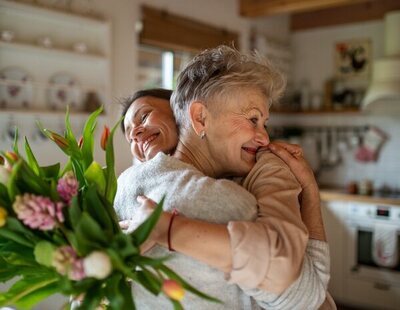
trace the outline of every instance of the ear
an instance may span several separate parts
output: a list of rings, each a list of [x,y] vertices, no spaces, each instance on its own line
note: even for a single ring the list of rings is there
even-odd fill
[[[201,132],[205,130],[205,121],[208,111],[206,107],[203,103],[198,101],[195,101],[190,104],[189,109],[189,114],[192,127],[197,135],[200,135]]]

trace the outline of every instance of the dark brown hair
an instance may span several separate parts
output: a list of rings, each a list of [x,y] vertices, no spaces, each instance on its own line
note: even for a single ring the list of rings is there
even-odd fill
[[[165,89],[159,88],[153,88],[151,89],[139,90],[132,95],[121,100],[120,103],[122,106],[122,111],[121,115],[125,117],[126,114],[128,110],[134,101],[140,98],[145,97],[152,97],[162,99],[166,99],[164,100],[170,101],[171,96],[172,94],[172,90]],[[124,135],[125,133],[124,122],[121,122],[121,128]]]

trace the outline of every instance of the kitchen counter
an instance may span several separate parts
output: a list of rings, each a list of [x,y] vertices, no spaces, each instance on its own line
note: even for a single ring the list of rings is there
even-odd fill
[[[321,188],[320,192],[321,200],[324,201],[352,201],[368,203],[377,204],[384,204],[400,206],[400,198],[382,197],[372,195],[372,196],[352,194],[347,193],[342,189]]]

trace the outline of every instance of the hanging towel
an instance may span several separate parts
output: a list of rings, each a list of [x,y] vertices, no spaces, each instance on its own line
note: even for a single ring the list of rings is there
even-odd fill
[[[373,258],[374,262],[379,266],[391,268],[395,267],[398,263],[398,234],[397,227],[391,226],[384,223],[378,223],[374,225],[372,250]]]

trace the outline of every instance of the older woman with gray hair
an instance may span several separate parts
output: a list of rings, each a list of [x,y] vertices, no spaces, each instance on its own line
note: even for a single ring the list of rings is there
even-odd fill
[[[259,306],[271,309],[315,309],[324,301],[327,281],[329,277],[327,247],[324,238],[322,222],[307,227],[316,227],[309,233],[318,236],[313,244],[307,243],[308,234],[300,216],[298,197],[301,187],[289,169],[270,153],[260,150],[270,143],[264,125],[269,116],[269,106],[280,94],[284,86],[283,77],[268,64],[261,64],[256,58],[245,56],[225,45],[215,49],[207,50],[195,57],[179,76],[177,88],[172,99],[172,105],[179,129],[179,142],[172,157],[159,153],[153,158],[136,167],[130,168],[120,176],[115,208],[122,219],[132,219],[137,214],[148,212],[152,207],[150,200],[139,198],[143,205],[133,204],[133,198],[145,195],[157,201],[166,193],[166,198],[164,206],[166,211],[179,210],[179,217],[165,211],[152,235],[152,242],[158,244],[149,251],[150,256],[164,255],[174,248],[169,265],[198,288],[222,300],[224,305],[213,305],[192,296],[184,297],[183,306],[193,309],[255,309]],[[273,150],[286,160],[303,187],[302,205],[312,213],[319,212],[318,188],[297,148],[276,144]],[[131,129],[132,141],[139,141],[143,137],[139,148],[145,155],[152,146],[151,142],[163,135],[162,130],[154,130],[149,134],[145,134],[144,124],[151,110],[143,117],[139,108],[133,113],[135,129]],[[165,308],[165,299],[161,296],[156,298],[139,287],[135,287],[136,302],[141,309]],[[238,185],[228,180],[214,178],[246,176],[242,185],[256,196],[255,197]],[[274,172],[280,176],[273,179]],[[307,244],[307,255],[303,255]]]

